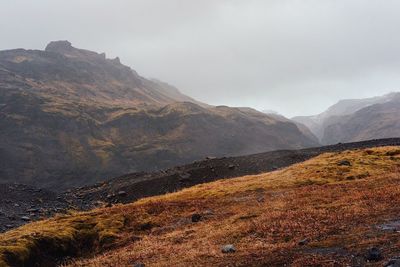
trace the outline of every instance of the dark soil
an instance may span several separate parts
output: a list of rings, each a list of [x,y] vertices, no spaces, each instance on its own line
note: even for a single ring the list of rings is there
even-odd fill
[[[14,228],[31,221],[52,216],[57,213],[65,212],[70,206],[62,196],[58,196],[54,193],[47,190],[34,188],[30,186],[19,184],[0,184],[0,231],[2,232]]]

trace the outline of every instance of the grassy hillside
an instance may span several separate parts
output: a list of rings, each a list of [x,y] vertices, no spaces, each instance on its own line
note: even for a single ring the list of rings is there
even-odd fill
[[[281,266],[285,264],[293,266],[339,266],[365,264],[369,248],[378,247],[384,258],[379,262],[370,261],[370,265],[382,266],[388,259],[397,255],[400,244],[399,232],[395,231],[400,210],[400,147],[386,147],[337,153],[327,153],[302,163],[274,172],[258,175],[247,176],[200,185],[171,194],[143,199],[132,204],[115,206],[84,213],[76,213],[30,224],[0,235],[0,266],[30,266],[37,262],[41,266],[55,266],[62,257],[85,257],[78,260],[65,262],[65,266],[129,266],[141,262],[149,266]],[[236,253],[221,253],[221,246],[233,243]],[[200,222],[191,221],[194,214],[200,214]]]

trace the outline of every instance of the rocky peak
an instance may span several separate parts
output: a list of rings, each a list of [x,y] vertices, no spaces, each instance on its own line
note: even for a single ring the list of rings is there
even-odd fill
[[[63,41],[53,41],[48,44],[45,49],[46,52],[52,52],[59,53],[63,54],[65,52],[69,52],[74,49],[69,41],[65,40]]]
[[[61,54],[67,57],[74,58],[86,59],[91,60],[95,59],[96,60],[105,60],[106,58],[105,52],[100,54],[92,51],[81,49],[76,48],[72,46],[72,45],[69,41],[65,40],[62,41],[53,41],[48,44],[45,49],[46,52],[51,52]]]

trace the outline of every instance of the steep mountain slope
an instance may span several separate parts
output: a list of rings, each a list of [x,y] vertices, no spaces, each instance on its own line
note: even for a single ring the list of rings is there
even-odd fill
[[[357,111],[353,114],[347,116],[343,116],[340,121],[331,124],[326,127],[322,142],[329,144],[339,142],[347,142],[372,139],[383,138],[396,137],[400,136],[400,95],[397,95],[397,97],[393,97],[392,100],[384,103],[372,105]]]
[[[50,42],[45,51],[17,49],[0,52],[0,183],[19,182],[58,189],[92,183],[129,172],[160,169],[188,162],[208,156],[240,155],[284,148],[298,148],[318,145],[315,141],[304,135],[294,123],[278,120],[253,110],[224,107],[212,107],[196,101],[180,93],[176,88],[161,82],[143,78],[116,59],[107,59],[105,55],[72,47],[68,41]]]
[[[391,93],[381,96],[363,99],[348,99],[339,101],[338,103],[330,107],[324,112],[320,114],[312,116],[298,116],[291,119],[295,121],[301,123],[305,125],[323,142],[328,142],[322,144],[330,144],[334,142],[333,140],[331,141],[324,137],[325,134],[330,136],[335,134],[329,131],[335,127],[334,125],[340,124],[346,121],[348,117],[352,115],[356,112],[362,109],[376,104],[385,103],[393,100],[399,97],[399,93]],[[387,136],[383,134],[375,136],[375,138],[383,138]],[[335,139],[345,142],[352,140],[345,139],[343,140],[339,137]],[[357,141],[366,140],[368,139],[357,139],[351,141]],[[342,134],[336,131],[335,133],[341,136]]]
[[[274,118],[278,120],[290,122],[295,123],[296,125],[302,133],[312,140],[317,143],[319,142],[319,140],[313,132],[304,124],[298,121],[289,119],[278,113],[274,112],[271,113],[270,111],[264,111],[262,112],[266,114],[269,116]]]
[[[20,49],[14,50],[0,51],[0,68],[27,81],[34,82],[31,86],[32,91],[53,97],[61,98],[81,102],[85,101],[129,106],[154,104],[163,105],[179,101],[195,101],[176,90],[167,90],[157,82],[145,79],[128,67],[121,64],[118,58],[112,60],[106,59],[105,55],[86,50],[74,48],[68,41],[59,41],[48,44],[45,51]]]
[[[323,154],[307,161],[275,172],[241,177],[196,186],[175,193],[140,200],[135,203],[62,216],[27,225],[0,235],[0,266],[55,266],[66,260],[65,266],[171,266],[383,266],[392,258],[398,256],[399,238],[400,187],[398,171],[400,167],[400,147],[386,147]]]

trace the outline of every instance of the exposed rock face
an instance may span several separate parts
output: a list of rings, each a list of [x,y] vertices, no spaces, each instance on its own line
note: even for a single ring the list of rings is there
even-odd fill
[[[145,79],[117,60],[107,59],[104,54],[75,48],[67,41],[51,42],[44,51],[19,49],[0,52],[0,182],[20,182],[57,189],[95,182],[130,172],[154,170],[188,162],[208,156],[240,155],[283,148],[299,148],[318,144],[301,132],[297,126],[289,121],[280,120],[250,109],[209,106],[198,102],[180,93],[176,88],[158,81]]]

